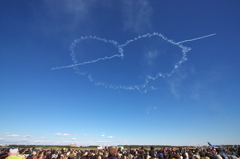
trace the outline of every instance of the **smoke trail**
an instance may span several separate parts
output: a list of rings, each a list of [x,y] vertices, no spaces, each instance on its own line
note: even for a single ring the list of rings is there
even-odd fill
[[[149,83],[158,79],[159,78],[163,78],[172,76],[175,72],[182,64],[183,63],[187,61],[187,53],[192,49],[190,48],[182,45],[182,43],[193,41],[209,37],[215,35],[216,35],[216,33],[192,39],[176,42],[167,38],[163,35],[159,33],[155,32],[153,33],[148,33],[144,35],[136,37],[136,38],[128,40],[124,43],[120,45],[119,45],[117,41],[104,39],[105,38],[101,38],[94,36],[90,36],[80,37],[80,39],[76,39],[70,46],[69,49],[71,52],[71,58],[73,62],[73,64],[65,66],[57,67],[50,69],[52,70],[68,68],[73,68],[77,74],[81,75],[81,76],[85,75],[89,75],[87,77],[89,81],[93,83],[97,86],[102,86],[106,88],[116,89],[116,90],[120,89],[127,90],[137,90],[145,93],[150,90],[156,90],[160,88],[158,88],[153,86],[149,86]],[[173,69],[169,72],[165,73],[159,72],[154,76],[149,76],[151,75],[146,76],[145,80],[142,84],[136,85],[116,85],[109,83],[100,82],[94,79],[90,73],[86,73],[79,70],[80,69],[76,66],[80,66],[95,63],[99,61],[109,60],[114,58],[117,57],[121,59],[122,60],[124,60],[124,47],[128,46],[129,44],[141,39],[146,38],[151,38],[155,36],[160,37],[160,38],[169,43],[181,49],[182,56],[180,60],[176,63],[174,64]],[[76,45],[82,41],[88,39],[92,39],[112,44],[117,48],[118,52],[118,53],[111,56],[100,57],[100,58],[94,60],[82,62],[83,63],[79,63],[77,58],[76,57],[75,49]]]
[[[74,42],[70,45],[69,50],[71,51],[71,55],[70,53],[73,63],[74,61],[74,64],[66,66],[57,67],[50,69],[53,70],[66,68],[70,68],[82,65],[94,63],[99,61],[113,59],[111,58],[117,57],[121,57],[123,56],[122,49],[121,50],[118,46],[118,42],[117,42],[113,40],[107,40],[103,38],[101,38],[94,36],[84,36],[86,37],[82,37],[79,39],[74,40]],[[101,41],[105,43],[110,43],[114,45],[118,50],[119,48],[118,52],[121,54],[116,54],[112,56],[104,56],[106,57],[95,59],[97,60],[87,61],[82,63],[78,63],[78,61],[76,57],[75,51],[74,47],[75,49],[76,44],[82,41],[82,40],[86,40],[88,39],[92,39]]]
[[[57,67],[50,69],[53,70],[66,68],[70,68],[82,65],[94,63],[99,61],[113,59],[111,58],[118,57],[123,57],[120,55],[112,55],[114,56],[107,57],[107,56],[103,58],[99,58],[95,60],[85,62],[81,63],[74,64],[66,66]],[[76,62],[75,57],[74,55],[74,58],[71,60],[75,60]]]
[[[212,34],[211,34],[204,36],[192,39],[182,41],[177,43],[178,44],[182,43],[187,42],[193,41],[205,38],[216,35],[216,33]]]

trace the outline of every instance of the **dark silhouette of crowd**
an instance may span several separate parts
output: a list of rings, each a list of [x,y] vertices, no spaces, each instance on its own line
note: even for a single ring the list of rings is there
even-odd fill
[[[110,147],[105,149],[97,150],[93,150],[59,149],[53,149],[49,150],[37,149],[19,149],[15,148],[7,149],[2,149],[0,153],[0,159],[240,159],[240,147],[236,146],[225,148],[198,148],[192,149],[180,147],[181,148],[167,148],[155,149],[154,147],[150,147],[150,149],[144,149],[143,147],[136,149],[126,149],[115,147]]]

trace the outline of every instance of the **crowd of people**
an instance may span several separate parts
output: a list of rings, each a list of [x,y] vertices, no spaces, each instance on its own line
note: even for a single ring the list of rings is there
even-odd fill
[[[57,150],[53,149],[49,150],[37,149],[19,149],[15,148],[11,149],[5,149],[1,150],[0,159],[240,159],[240,147],[233,146],[228,148],[202,148],[190,149],[181,147],[176,149],[177,148],[169,148],[155,149],[154,147],[150,147],[150,149],[145,149],[142,147],[138,149],[124,149],[116,147],[110,147],[106,149],[100,150],[91,150],[61,149]]]

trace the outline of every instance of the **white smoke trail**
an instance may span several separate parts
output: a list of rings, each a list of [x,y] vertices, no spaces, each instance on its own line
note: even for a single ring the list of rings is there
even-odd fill
[[[93,83],[97,86],[102,86],[106,88],[116,89],[116,90],[120,89],[127,90],[137,90],[141,92],[145,93],[150,90],[155,90],[159,89],[159,88],[152,86],[147,87],[149,83],[158,79],[159,78],[163,78],[172,76],[175,72],[182,64],[183,63],[187,61],[187,52],[191,50],[191,48],[183,46],[182,43],[189,42],[209,37],[215,35],[216,35],[216,33],[192,39],[182,41],[178,42],[174,42],[173,40],[168,39],[160,33],[155,32],[151,34],[149,33],[148,33],[144,35],[136,37],[136,38],[128,40],[124,43],[120,45],[119,45],[117,41],[104,39],[105,38],[101,38],[94,36],[88,36],[82,37],[79,39],[74,40],[74,41],[70,46],[69,48],[71,52],[71,56],[73,63],[73,64],[66,66],[57,67],[50,69],[52,70],[68,68],[73,68],[77,74],[82,75],[88,75],[88,80]],[[101,82],[94,80],[91,74],[80,71],[78,67],[76,66],[80,66],[88,64],[95,63],[99,61],[109,60],[114,58],[117,57],[123,59],[124,55],[124,49],[122,49],[131,43],[143,38],[150,38],[154,36],[157,36],[168,42],[173,45],[179,47],[182,51],[182,56],[180,60],[174,65],[172,70],[171,71],[167,73],[163,73],[159,72],[154,76],[147,76],[144,83],[140,85],[131,85],[127,86],[125,85],[115,85]],[[83,40],[87,40],[88,39],[92,39],[101,41],[105,43],[110,43],[114,45],[117,48],[118,52],[117,54],[111,56],[107,56],[90,61],[79,63],[76,57],[75,48],[76,45]]]
[[[116,54],[112,56],[104,56],[106,57],[95,59],[97,60],[87,61],[82,63],[78,63],[78,61],[76,57],[75,51],[74,49],[77,43],[81,42],[83,40],[89,39],[93,39],[101,41],[107,43],[111,43],[118,49],[119,49],[118,44],[119,43],[113,40],[108,40],[94,36],[84,36],[86,37],[82,37],[79,39],[74,40],[74,42],[70,45],[69,49],[71,52],[72,62],[73,60],[74,64],[66,66],[57,67],[50,69],[53,70],[66,68],[70,68],[82,65],[94,63],[99,61],[113,59],[111,58],[118,57],[122,57],[123,55],[122,51],[121,49],[117,51],[121,54]]]
[[[204,36],[192,39],[186,40],[179,42],[176,43],[178,44],[188,42],[197,40],[205,38],[216,35],[216,33],[212,34],[211,34]]]
[[[74,64],[66,66],[56,67],[51,69],[51,70],[60,69],[66,68],[70,68],[82,65],[94,63],[99,61],[113,59],[111,58],[118,57],[123,57],[120,55],[112,55],[114,56],[107,57],[107,56],[103,58],[99,58],[95,60],[85,62],[81,63]],[[75,60],[75,61],[77,60],[73,59],[71,60]]]

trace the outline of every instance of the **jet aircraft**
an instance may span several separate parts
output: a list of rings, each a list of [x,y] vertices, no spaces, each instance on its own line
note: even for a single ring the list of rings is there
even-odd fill
[[[220,145],[212,145],[211,143],[207,142],[210,148],[226,148],[224,146]]]

